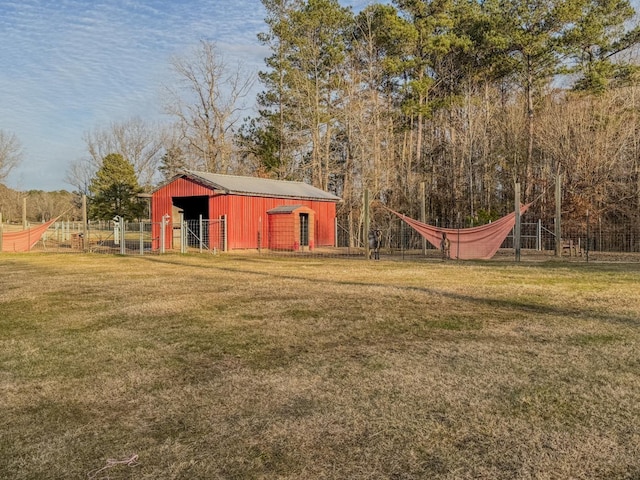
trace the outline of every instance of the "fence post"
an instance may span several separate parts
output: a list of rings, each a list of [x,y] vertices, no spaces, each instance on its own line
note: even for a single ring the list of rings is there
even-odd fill
[[[168,214],[164,214],[161,220],[161,227],[160,248],[160,253],[164,255],[166,248],[166,228],[168,221],[169,217],[170,218]]]
[[[365,256],[368,260],[370,258],[369,237],[370,223],[369,200],[369,193],[368,189],[365,189],[363,195],[364,195],[363,200],[364,226],[363,238],[365,246]]]
[[[540,218],[537,223],[536,245],[537,252],[542,250],[542,221]]]
[[[456,260],[459,260],[460,248],[460,239],[461,219],[461,215],[459,211],[457,214],[457,245],[456,256]]]
[[[184,214],[185,213],[181,212],[179,217],[180,221],[180,251],[182,254],[186,253],[186,247],[185,249],[186,241],[186,226],[184,218]]]
[[[227,236],[227,228],[226,215],[221,215],[220,218],[220,222],[222,230],[222,251],[226,252],[228,251]]]
[[[89,250],[89,235],[88,226],[87,207],[87,203],[86,196],[84,193],[82,196],[82,220],[83,224],[82,229],[82,238],[83,236],[82,243],[83,251],[86,252]]]
[[[2,214],[0,211],[0,253],[2,253],[3,249],[3,223]]]
[[[142,220],[139,225],[140,233],[139,245],[140,247],[140,255],[143,255],[144,253],[144,235],[143,237],[144,232],[143,225],[144,227]]]
[[[596,250],[601,251],[603,250],[602,245],[602,225],[601,218],[599,215],[598,220],[598,242]]]
[[[120,242],[120,254],[122,255],[126,255],[126,237],[125,235],[126,225],[123,217],[121,217],[121,224],[120,233],[121,237]]]
[[[199,216],[199,253],[203,253],[203,218],[201,213]]]
[[[586,262],[589,262],[589,258],[590,238],[589,240],[590,234],[590,218],[589,211],[587,208],[586,215],[586,241],[585,250]]]

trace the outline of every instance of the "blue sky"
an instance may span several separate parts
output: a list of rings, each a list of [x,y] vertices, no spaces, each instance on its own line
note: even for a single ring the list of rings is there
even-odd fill
[[[169,59],[173,56],[185,55],[201,38],[215,41],[230,65],[239,60],[248,70],[255,72],[264,67],[263,58],[269,54],[256,40],[257,33],[265,30],[263,7],[259,0],[0,0],[0,129],[16,134],[24,148],[24,161],[8,178],[7,185],[18,190],[42,189],[47,190],[72,189],[64,180],[70,162],[86,156],[82,133],[135,117],[156,120],[162,116],[162,84],[170,81]],[[371,2],[364,0],[342,0],[340,4],[358,9]]]

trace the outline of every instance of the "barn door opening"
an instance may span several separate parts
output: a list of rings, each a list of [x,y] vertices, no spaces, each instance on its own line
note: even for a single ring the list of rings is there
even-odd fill
[[[309,247],[309,213],[300,213],[300,247]]]
[[[191,247],[198,247],[203,241],[207,241],[201,231],[202,227],[200,223],[200,219],[209,220],[209,197],[205,196],[193,196],[191,197],[173,197],[172,200],[174,211],[179,210],[183,211],[183,218],[187,225],[186,236],[187,245]],[[177,224],[179,228],[179,217],[174,215],[174,226]],[[174,238],[174,245],[180,245],[176,243]]]
[[[172,199],[174,207],[176,207],[184,211],[184,220],[196,220],[201,216],[205,219],[209,219],[209,197],[205,196],[195,196],[191,197],[173,197]]]

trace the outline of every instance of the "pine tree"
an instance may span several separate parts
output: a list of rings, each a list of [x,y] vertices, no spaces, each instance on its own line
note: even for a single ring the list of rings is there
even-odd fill
[[[109,220],[117,215],[127,219],[140,219],[144,212],[145,206],[137,197],[142,191],[138,184],[133,165],[120,154],[109,154],[103,160],[102,165],[93,178],[89,187],[91,196],[89,203],[89,214],[92,219],[101,220]]]

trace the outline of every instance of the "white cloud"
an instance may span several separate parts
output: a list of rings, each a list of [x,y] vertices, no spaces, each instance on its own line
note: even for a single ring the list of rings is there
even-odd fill
[[[145,118],[160,116],[159,91],[161,83],[169,80],[168,62],[172,55],[181,54],[203,38],[215,41],[231,64],[236,59],[253,72],[263,67],[268,51],[258,43],[256,34],[265,29],[263,7],[259,0],[230,1],[226,0],[47,0],[3,0],[0,5],[0,61],[3,67],[0,71],[0,129],[14,132],[25,146],[26,160],[10,179],[10,183],[24,189],[68,189],[63,179],[69,162],[85,155],[82,134],[96,127],[137,116]],[[342,3],[361,8],[370,2],[354,0]]]

